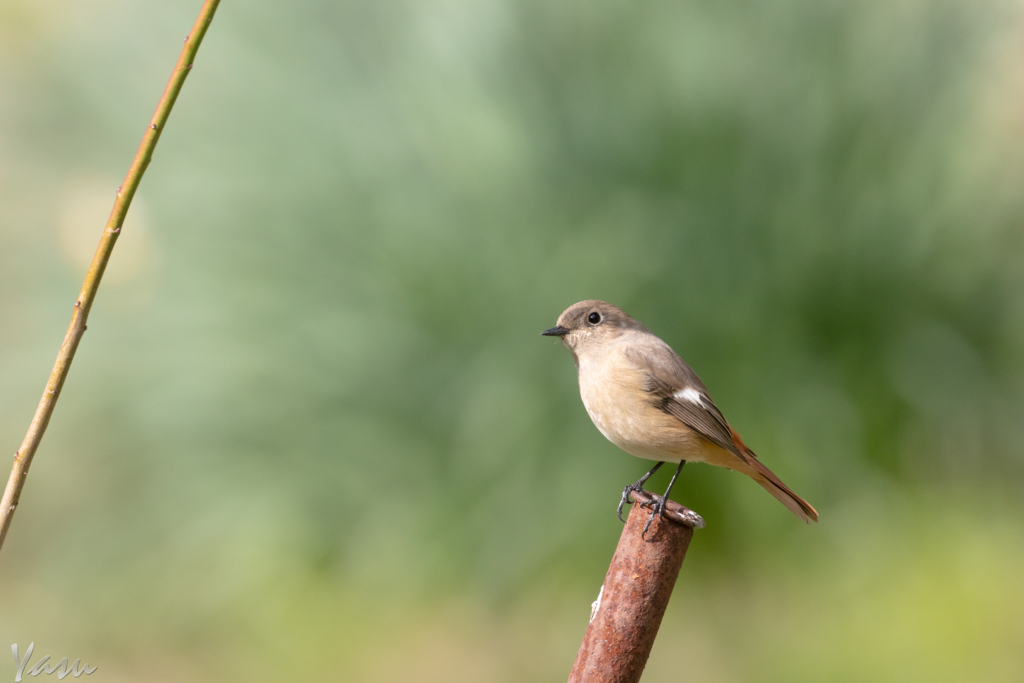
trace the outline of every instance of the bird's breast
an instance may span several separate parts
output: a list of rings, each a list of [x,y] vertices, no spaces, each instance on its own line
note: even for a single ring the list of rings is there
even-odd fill
[[[646,378],[643,372],[632,363],[623,354],[613,351],[600,358],[580,358],[579,381],[582,401],[596,427],[610,441],[630,454],[645,458],[663,460],[679,460],[696,445],[697,440],[684,425],[655,407],[646,389]]]

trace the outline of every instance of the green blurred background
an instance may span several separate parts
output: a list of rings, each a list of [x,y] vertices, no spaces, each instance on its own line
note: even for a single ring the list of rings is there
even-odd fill
[[[687,468],[674,497],[704,514],[648,667],[645,682],[1024,681],[1024,8],[1011,0],[568,1],[564,0],[228,0],[218,12],[129,217],[0,560],[0,643],[101,666],[91,681],[335,681],[465,683],[565,680],[621,527],[613,512],[622,487],[648,468],[601,438],[580,404],[570,354],[540,333],[573,301],[598,297],[622,306],[672,345],[699,372],[725,413],[767,464],[821,512],[821,523],[807,527],[747,478],[705,466]],[[114,195],[200,4],[197,0],[1,0],[0,5],[0,437],[13,454],[33,413]],[[0,654],[0,678],[15,673],[13,661]]]

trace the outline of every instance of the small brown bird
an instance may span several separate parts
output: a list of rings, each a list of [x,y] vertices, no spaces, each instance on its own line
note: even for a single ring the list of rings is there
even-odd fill
[[[695,372],[663,341],[616,306],[596,299],[575,303],[559,316],[556,327],[543,331],[543,335],[560,337],[573,356],[577,366],[581,397],[594,424],[608,440],[634,456],[658,461],[655,466],[635,483],[625,487],[618,508],[619,515],[631,492],[640,490],[644,482],[666,462],[679,462],[678,466],[663,497],[657,497],[653,512],[644,529],[645,533],[656,515],[660,516],[677,477],[687,461],[702,462],[738,471],[748,475],[805,522],[819,518],[816,510],[791,490],[755,456],[724,418]]]

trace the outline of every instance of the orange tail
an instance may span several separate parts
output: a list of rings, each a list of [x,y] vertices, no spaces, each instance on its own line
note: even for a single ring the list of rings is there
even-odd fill
[[[807,523],[818,520],[818,513],[813,507],[790,489],[770,470],[756,458],[753,453],[748,451],[747,459],[753,471],[747,473],[767,491],[795,514]]]
[[[797,495],[778,478],[773,472],[757,459],[756,455],[745,445],[737,433],[730,428],[733,444],[744,456],[745,463],[748,467],[738,469],[752,478],[774,497],[807,523],[818,520],[818,513],[811,505]]]

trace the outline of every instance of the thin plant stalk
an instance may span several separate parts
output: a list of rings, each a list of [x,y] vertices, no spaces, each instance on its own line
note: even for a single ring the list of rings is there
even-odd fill
[[[5,540],[34,456],[47,427],[76,351],[86,328],[87,318],[104,272],[128,210],[179,93],[192,67],[196,54],[219,4],[219,0],[206,0],[191,31],[185,40],[184,46],[168,83],[160,99],[124,181],[118,189],[112,210],[76,302],[70,324],[43,394],[22,444],[15,454],[12,470],[0,504],[0,549]]]

